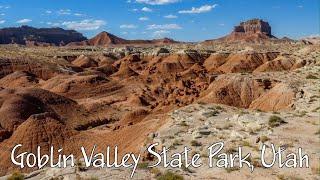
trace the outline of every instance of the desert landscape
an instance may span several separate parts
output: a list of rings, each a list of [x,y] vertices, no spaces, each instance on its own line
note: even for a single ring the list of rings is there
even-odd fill
[[[83,167],[83,159],[79,158],[75,167],[59,168],[20,168],[11,163],[10,156],[12,148],[17,144],[23,144],[20,152],[37,152],[37,146],[41,146],[43,151],[48,153],[51,146],[63,148],[63,153],[79,155],[81,146],[91,149],[96,144],[99,151],[104,151],[107,146],[118,146],[121,153],[131,152],[143,154],[143,160],[132,179],[165,179],[169,176],[176,179],[320,179],[320,144],[319,140],[320,128],[320,37],[299,39],[277,38],[272,33],[272,28],[266,20],[252,19],[240,23],[224,37],[200,42],[181,42],[168,38],[148,40],[127,40],[104,31],[89,40],[75,30],[66,30],[59,28],[35,28],[28,26],[0,29],[0,170],[1,180],[16,176],[22,176],[26,179],[130,179],[131,169],[103,169]],[[252,173],[249,168],[209,168],[205,166],[198,168],[147,168],[155,159],[145,152],[147,146],[154,143],[159,143],[159,150],[165,146],[176,152],[182,151],[185,145],[192,148],[192,154],[199,153],[204,164],[207,156],[206,151],[210,144],[221,141],[225,143],[224,151],[232,154],[237,152],[237,147],[242,146],[246,152],[252,152],[251,162],[256,167]],[[258,157],[263,144],[286,148],[285,153],[295,152],[301,146],[310,157],[310,167],[293,169],[276,167],[268,168],[262,167]]]

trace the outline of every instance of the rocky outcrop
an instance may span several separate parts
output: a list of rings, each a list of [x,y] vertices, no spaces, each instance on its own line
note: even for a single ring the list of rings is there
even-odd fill
[[[76,31],[72,30],[65,30],[61,28],[35,28],[27,26],[20,26],[22,27],[18,27],[6,28],[0,29],[0,44],[18,44],[35,46],[62,45],[69,44],[67,43],[86,40],[86,38],[80,33]]]
[[[203,102],[223,104],[237,107],[248,108],[252,102],[270,89],[274,84],[273,82],[267,79],[265,80],[254,79],[249,77],[242,76],[226,75],[221,75],[214,81],[210,84],[207,90],[203,91],[201,97],[199,101]]]
[[[279,83],[281,84],[278,84],[268,92],[264,94],[263,95],[252,102],[249,108],[252,109],[256,109],[264,111],[275,111],[286,110],[290,109],[294,99],[297,92],[297,90],[284,83]]]
[[[171,39],[167,38],[150,40],[127,40],[119,37],[110,33],[103,31],[94,37],[88,40],[83,41],[79,42],[73,42],[68,44],[68,46],[101,46],[120,45],[139,44],[168,44],[177,43],[177,42]]]
[[[240,25],[234,27],[234,31],[232,32],[241,33],[250,34],[261,33],[265,34],[270,37],[272,36],[271,31],[271,27],[268,22],[266,22],[260,19],[253,19],[245,22],[241,22]]]
[[[277,38],[272,35],[272,31],[271,27],[268,22],[264,21],[260,19],[250,19],[252,20],[245,21],[234,27],[233,31],[228,35],[218,39],[214,40],[208,40],[202,43],[205,44],[209,44],[213,41],[232,42],[260,42],[258,43],[276,39]]]
[[[15,130],[18,126],[28,119],[30,116],[45,113],[50,113],[55,115],[59,119],[63,120],[65,124],[74,128],[76,124],[85,119],[79,112],[85,113],[84,109],[74,101],[70,99],[42,89],[34,88],[27,88],[25,89],[5,89],[0,92],[0,100],[1,104],[0,111],[1,117],[0,122],[0,126],[6,130],[11,132]]]

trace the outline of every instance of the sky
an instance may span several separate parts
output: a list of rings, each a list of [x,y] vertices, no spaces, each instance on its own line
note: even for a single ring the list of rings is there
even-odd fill
[[[0,28],[7,27],[17,27],[23,25],[27,25],[35,27],[60,27],[66,29],[73,29],[83,33],[86,37],[90,38],[102,31],[106,31],[121,37],[128,39],[153,39],[157,38],[168,37],[181,41],[199,41],[221,37],[231,32],[236,25],[243,21],[254,18],[259,18],[270,23],[274,35],[280,38],[284,36],[296,39],[303,37],[319,35],[320,9],[320,0],[27,0],[0,0]]]

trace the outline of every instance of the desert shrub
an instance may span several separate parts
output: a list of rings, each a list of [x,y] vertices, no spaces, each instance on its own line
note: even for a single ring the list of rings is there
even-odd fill
[[[318,107],[316,108],[311,112],[316,112],[320,110],[320,107]]]
[[[228,154],[231,154],[239,152],[237,151],[239,150],[235,147],[230,147],[228,148],[224,151]]]
[[[89,170],[88,169],[81,161],[77,161],[79,162],[76,162],[76,165],[79,171],[82,172]]]
[[[281,175],[277,175],[277,179],[282,180],[302,180],[304,179],[296,176],[291,176]]]
[[[229,167],[224,169],[228,172],[226,173],[230,173],[234,171],[237,171],[241,168],[237,167]]]
[[[181,143],[182,140],[180,140],[180,141],[176,139],[176,141],[175,139],[172,145],[175,146],[183,145]]]
[[[19,172],[14,172],[11,176],[6,179],[9,180],[24,180],[25,179],[23,174],[22,174]]]
[[[149,167],[148,168],[149,164],[148,162],[142,162],[140,163],[136,166],[140,169],[148,169]]]
[[[199,142],[195,140],[193,140],[190,142],[191,146],[200,146],[203,145]]]
[[[266,136],[262,136],[261,135],[260,140],[262,143],[266,142],[270,140],[271,139]]]
[[[182,176],[169,171],[165,172],[167,173],[161,175],[157,177],[157,180],[183,180],[184,178]]]
[[[202,113],[204,114],[201,114],[207,118],[211,117],[216,116],[220,113],[218,112],[220,111],[214,110],[211,111]]]
[[[286,123],[282,118],[278,116],[273,115],[271,116],[270,117],[268,123],[269,126],[272,127],[277,127],[281,125],[282,124]]]
[[[161,175],[161,171],[157,168],[153,168],[149,171],[156,176],[157,176]]]
[[[87,180],[100,180],[96,177],[91,177]]]
[[[306,76],[306,79],[317,79],[319,78],[314,75],[310,74]]]
[[[187,167],[183,165],[182,164],[181,169],[184,171],[190,173],[194,173],[194,171],[193,171]]]
[[[247,141],[242,141],[241,145],[244,146],[249,147],[253,146]]]
[[[185,126],[185,127],[189,125],[184,121],[182,121],[182,123],[181,121],[179,125],[181,126]]]
[[[222,110],[220,111],[224,110],[224,108],[220,106],[219,106],[214,107],[218,110]]]

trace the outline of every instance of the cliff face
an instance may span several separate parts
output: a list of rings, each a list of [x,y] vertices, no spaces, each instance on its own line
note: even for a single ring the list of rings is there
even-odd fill
[[[262,33],[267,35],[271,37],[272,35],[271,31],[271,27],[270,27],[269,23],[259,19],[253,19],[245,22],[241,22],[240,25],[236,26],[235,27],[233,32],[236,32],[249,34]]]
[[[76,31],[72,30],[65,30],[61,28],[35,28],[27,26],[22,26],[20,27],[6,28],[0,29],[0,44],[8,44],[15,43],[13,44],[32,45],[63,45],[67,44],[71,42],[76,42],[86,40],[86,38],[80,33]]]
[[[214,40],[213,41],[232,42],[248,42],[259,43],[277,39],[276,37],[272,35],[272,32],[271,27],[268,22],[264,21],[260,19],[250,19],[252,20],[245,21],[234,27],[233,31],[228,35],[218,39]],[[205,44],[210,44],[213,40],[208,40],[203,43]]]

